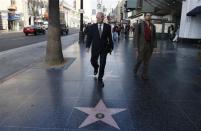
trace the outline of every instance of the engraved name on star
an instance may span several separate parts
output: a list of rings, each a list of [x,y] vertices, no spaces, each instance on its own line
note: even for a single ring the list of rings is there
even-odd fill
[[[83,112],[87,114],[88,114],[88,116],[82,123],[79,127],[80,128],[90,125],[98,121],[101,121],[111,126],[120,130],[119,126],[118,125],[113,118],[112,115],[122,112],[126,110],[126,108],[107,108],[101,99],[98,104],[97,103],[96,107],[92,108],[88,107],[74,107],[74,108]]]

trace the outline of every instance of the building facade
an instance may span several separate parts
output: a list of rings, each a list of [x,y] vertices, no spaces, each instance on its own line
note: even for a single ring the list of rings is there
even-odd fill
[[[184,1],[183,2],[182,9],[182,13],[180,25],[180,32],[179,37],[183,38],[192,39],[201,39],[201,0],[186,0]]]
[[[26,3],[26,0],[0,0],[1,3],[5,3],[0,5],[0,30],[20,30],[21,27],[23,27],[25,21],[25,17],[27,16],[26,12],[27,12],[26,8],[26,4],[23,3]]]
[[[116,20],[118,23],[122,23],[121,22],[123,19],[124,14],[125,16],[124,7],[124,0],[119,0],[117,5],[115,9],[114,8],[114,12],[116,19]]]
[[[76,27],[78,28],[80,24],[80,19],[79,12],[74,7],[69,5],[67,2],[63,1],[61,1],[60,4],[60,23],[68,25],[70,27]]]
[[[0,4],[0,30],[7,30],[8,28],[8,7],[11,5],[11,1],[4,1],[4,2],[2,1],[4,0],[0,0],[1,3],[3,2],[4,3],[4,4]]]
[[[168,33],[168,26],[169,28],[172,24],[176,30],[179,27],[180,32],[179,35],[180,38],[189,39],[201,39],[201,0],[159,0],[161,1],[155,0],[119,0],[119,2],[115,10],[116,15],[117,17],[117,21],[121,21],[122,20],[128,19],[132,22],[130,23],[135,23],[140,21],[145,18],[144,17],[144,13],[149,12],[150,12],[155,15],[152,17],[153,21],[153,23],[156,25],[156,29],[157,33],[160,33],[164,35]]]
[[[28,23],[25,24],[25,26],[30,25],[39,25],[43,24],[43,22],[48,20],[48,0],[26,0],[27,2],[26,6],[27,4],[28,13],[27,11],[28,15]]]
[[[48,0],[0,0],[1,3],[5,3],[0,5],[0,30],[20,30],[25,26],[36,24],[42,22],[42,21],[47,13]]]
[[[45,22],[48,26],[48,0],[0,0],[1,3],[5,3],[0,5],[0,30],[19,30],[23,29],[23,27],[31,25],[43,25]],[[62,24],[66,24],[70,27],[79,27],[80,23],[80,16],[79,12],[80,6],[79,0],[75,0],[74,5],[74,6],[69,5],[65,0],[61,0],[60,3],[60,20]],[[87,17],[85,15],[84,19],[89,21]]]
[[[182,0],[168,0],[170,1],[164,0],[159,0],[161,1],[155,0],[119,0],[117,7],[115,9],[116,16],[117,18],[117,22],[121,22],[120,23],[125,25],[125,24],[129,23],[132,25],[134,25],[144,19],[144,14],[147,12],[149,12],[153,14],[152,18],[154,25],[155,23],[157,33],[159,34],[163,34],[164,36],[168,36],[166,35],[168,32],[168,27],[173,24],[175,27],[180,23],[181,13]]]

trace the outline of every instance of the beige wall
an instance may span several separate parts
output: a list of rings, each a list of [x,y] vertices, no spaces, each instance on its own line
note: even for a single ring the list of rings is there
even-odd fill
[[[6,17],[8,16],[6,16],[7,14],[8,8],[10,4],[10,1],[8,0],[0,0],[0,4],[1,2],[0,7],[0,13],[1,11],[0,16],[1,18],[0,23],[0,29],[7,30],[8,28],[8,21]]]
[[[11,2],[9,1],[11,0],[0,0],[0,4],[1,2],[0,6],[0,10],[8,10],[8,6],[9,7]]]
[[[76,11],[79,11],[80,7],[80,0],[76,0]]]
[[[117,22],[120,22],[121,18],[121,11],[120,13],[121,6],[123,10],[124,8],[124,0],[119,0],[117,5],[115,9],[115,11]],[[124,14],[124,11],[123,12]]]
[[[65,21],[65,25],[66,24],[70,27],[79,27],[80,23],[80,18],[79,14],[77,10],[79,10],[79,8],[77,9],[76,10],[67,3],[63,2],[63,5],[60,5],[63,7],[60,7],[60,12],[61,10],[64,14],[62,18],[61,17],[61,22],[62,20],[64,24]],[[77,6],[77,3],[76,4]]]

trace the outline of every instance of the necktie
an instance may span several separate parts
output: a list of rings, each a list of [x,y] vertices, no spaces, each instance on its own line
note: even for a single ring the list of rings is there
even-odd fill
[[[99,24],[99,29],[98,27],[100,38],[102,34],[101,24]]]

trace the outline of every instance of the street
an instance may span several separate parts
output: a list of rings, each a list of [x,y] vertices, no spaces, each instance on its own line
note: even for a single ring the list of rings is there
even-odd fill
[[[7,50],[16,48],[29,45],[38,43],[39,42],[46,41],[47,39],[47,32],[46,35],[39,35],[35,36],[30,34],[29,36],[25,36],[23,32],[17,32],[15,33],[1,33],[0,36],[0,52],[5,51]],[[69,34],[70,35],[75,33],[78,32],[76,29],[70,29]]]

